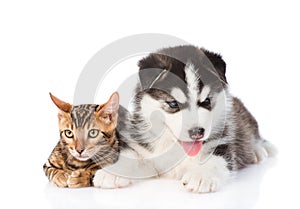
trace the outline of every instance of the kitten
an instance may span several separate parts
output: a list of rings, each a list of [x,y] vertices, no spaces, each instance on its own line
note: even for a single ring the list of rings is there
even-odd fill
[[[119,96],[116,91],[105,104],[101,105],[89,104],[74,106],[58,99],[50,93],[50,96],[55,105],[59,108],[58,118],[59,122],[60,140],[52,152],[48,160],[43,167],[44,171],[50,182],[59,187],[85,187],[93,185],[92,180],[96,170],[100,169],[105,166],[114,163],[118,158],[119,151],[118,140],[116,136],[116,127],[118,115],[119,103]]]

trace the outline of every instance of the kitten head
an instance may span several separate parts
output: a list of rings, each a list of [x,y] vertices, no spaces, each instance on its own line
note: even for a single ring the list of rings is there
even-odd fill
[[[105,157],[105,156],[101,154],[108,153],[113,149],[118,150],[116,135],[115,137],[115,131],[117,123],[119,104],[119,96],[117,92],[114,92],[106,103],[101,105],[89,104],[74,106],[57,98],[50,93],[50,97],[54,103],[59,109],[58,117],[59,121],[59,126],[61,141],[67,148],[74,158],[83,161],[94,158]]]

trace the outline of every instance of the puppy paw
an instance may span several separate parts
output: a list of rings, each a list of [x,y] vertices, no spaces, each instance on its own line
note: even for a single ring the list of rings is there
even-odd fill
[[[132,183],[130,179],[127,179],[122,177],[116,176],[106,172],[103,170],[98,170],[95,174],[93,181],[94,186],[97,187],[105,189],[121,188],[129,186]]]
[[[230,176],[230,172],[227,167],[227,163],[224,158],[218,156],[212,155],[209,160],[202,164],[194,165],[194,167],[189,168],[187,172],[183,175],[182,180],[182,184],[186,190],[191,192],[198,193],[207,193],[216,191],[227,181]]]
[[[276,147],[268,141],[267,140],[263,140],[259,139],[261,140],[256,141],[254,148],[254,163],[258,163],[264,160],[268,157],[272,157],[276,156],[277,152],[278,152]]]
[[[266,159],[267,158],[267,154],[265,149],[260,145],[256,145],[254,151],[254,163],[258,163]]]
[[[200,174],[202,173],[196,172],[188,172],[183,176],[182,181],[182,183],[186,190],[190,192],[199,193],[205,193],[214,192],[218,190],[219,188],[219,179],[215,177],[211,177]]]

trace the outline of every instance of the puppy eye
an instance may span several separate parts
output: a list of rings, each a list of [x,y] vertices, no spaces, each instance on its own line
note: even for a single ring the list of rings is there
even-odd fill
[[[88,135],[90,138],[94,138],[98,136],[99,132],[99,130],[95,129],[91,129],[88,134]]]
[[[206,98],[203,102],[198,101],[198,106],[201,107],[208,109],[212,108],[211,107],[211,99],[210,98]]]
[[[173,109],[178,108],[179,108],[179,105],[177,101],[173,100],[174,101],[166,102],[169,106],[171,108],[175,108]]]
[[[202,103],[203,105],[207,106],[211,104],[211,102],[210,98],[206,98]]]
[[[70,130],[65,130],[64,133],[67,138],[73,138],[74,136],[73,132]]]

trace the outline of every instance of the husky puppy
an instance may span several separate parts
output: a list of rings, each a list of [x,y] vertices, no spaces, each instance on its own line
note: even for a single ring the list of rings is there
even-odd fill
[[[227,66],[220,55],[192,46],[178,46],[159,50],[139,61],[139,75],[140,81],[137,85],[133,103],[134,109],[131,115],[127,113],[120,113],[118,128],[121,142],[121,150],[119,159],[115,164],[104,169],[97,171],[93,180],[95,186],[103,188],[113,188],[126,186],[131,183],[133,179],[139,179],[157,176],[162,176],[180,179],[183,186],[189,191],[199,193],[215,192],[229,178],[232,173],[251,164],[261,162],[265,157],[275,155],[275,149],[272,144],[262,138],[259,133],[257,122],[240,100],[230,94],[225,74]]]

